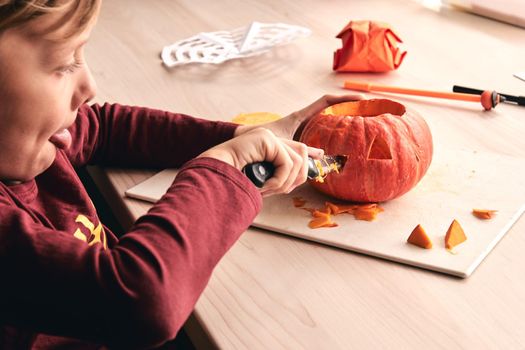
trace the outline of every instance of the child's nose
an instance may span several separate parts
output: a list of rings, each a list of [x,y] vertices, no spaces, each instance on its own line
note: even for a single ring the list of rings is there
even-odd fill
[[[77,109],[80,105],[88,102],[93,99],[96,94],[96,83],[90,70],[89,67],[85,66],[81,75],[78,89],[76,93],[77,96],[74,99],[75,109]]]
[[[92,74],[89,68],[90,67],[86,67],[86,76],[85,91],[86,97],[84,101],[85,102],[87,102],[95,97],[97,86],[96,88],[96,83]]]

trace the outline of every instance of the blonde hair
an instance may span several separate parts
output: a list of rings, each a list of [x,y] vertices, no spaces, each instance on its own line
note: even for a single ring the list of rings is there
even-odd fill
[[[64,11],[63,19],[66,21],[60,20],[46,31],[51,32],[61,27],[67,22],[75,21],[73,27],[67,34],[68,37],[80,32],[88,25],[95,15],[100,4],[101,0],[0,0],[0,34],[7,29],[22,25],[43,15]]]

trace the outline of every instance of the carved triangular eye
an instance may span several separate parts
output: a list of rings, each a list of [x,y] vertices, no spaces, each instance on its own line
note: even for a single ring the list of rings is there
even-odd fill
[[[371,144],[368,153],[367,159],[392,159],[392,155],[390,149],[390,148],[385,140],[380,136],[376,135]]]

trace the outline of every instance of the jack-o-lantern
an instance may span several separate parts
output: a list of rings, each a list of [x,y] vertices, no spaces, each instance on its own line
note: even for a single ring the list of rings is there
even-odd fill
[[[337,104],[327,108],[308,122],[301,134],[300,141],[310,146],[324,149],[326,155],[346,155],[347,159],[344,167],[339,173],[331,172],[323,182],[310,182],[314,187],[324,193],[343,200],[362,202],[378,202],[390,200],[404,194],[416,185],[426,172],[431,162],[433,150],[432,137],[428,125],[420,115],[401,104],[387,99],[373,99]]]

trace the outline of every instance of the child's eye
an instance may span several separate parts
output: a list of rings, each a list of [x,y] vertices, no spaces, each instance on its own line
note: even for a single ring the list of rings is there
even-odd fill
[[[64,74],[69,74],[74,73],[77,69],[82,67],[83,63],[81,61],[75,60],[73,63],[63,66],[57,69],[58,72]]]

